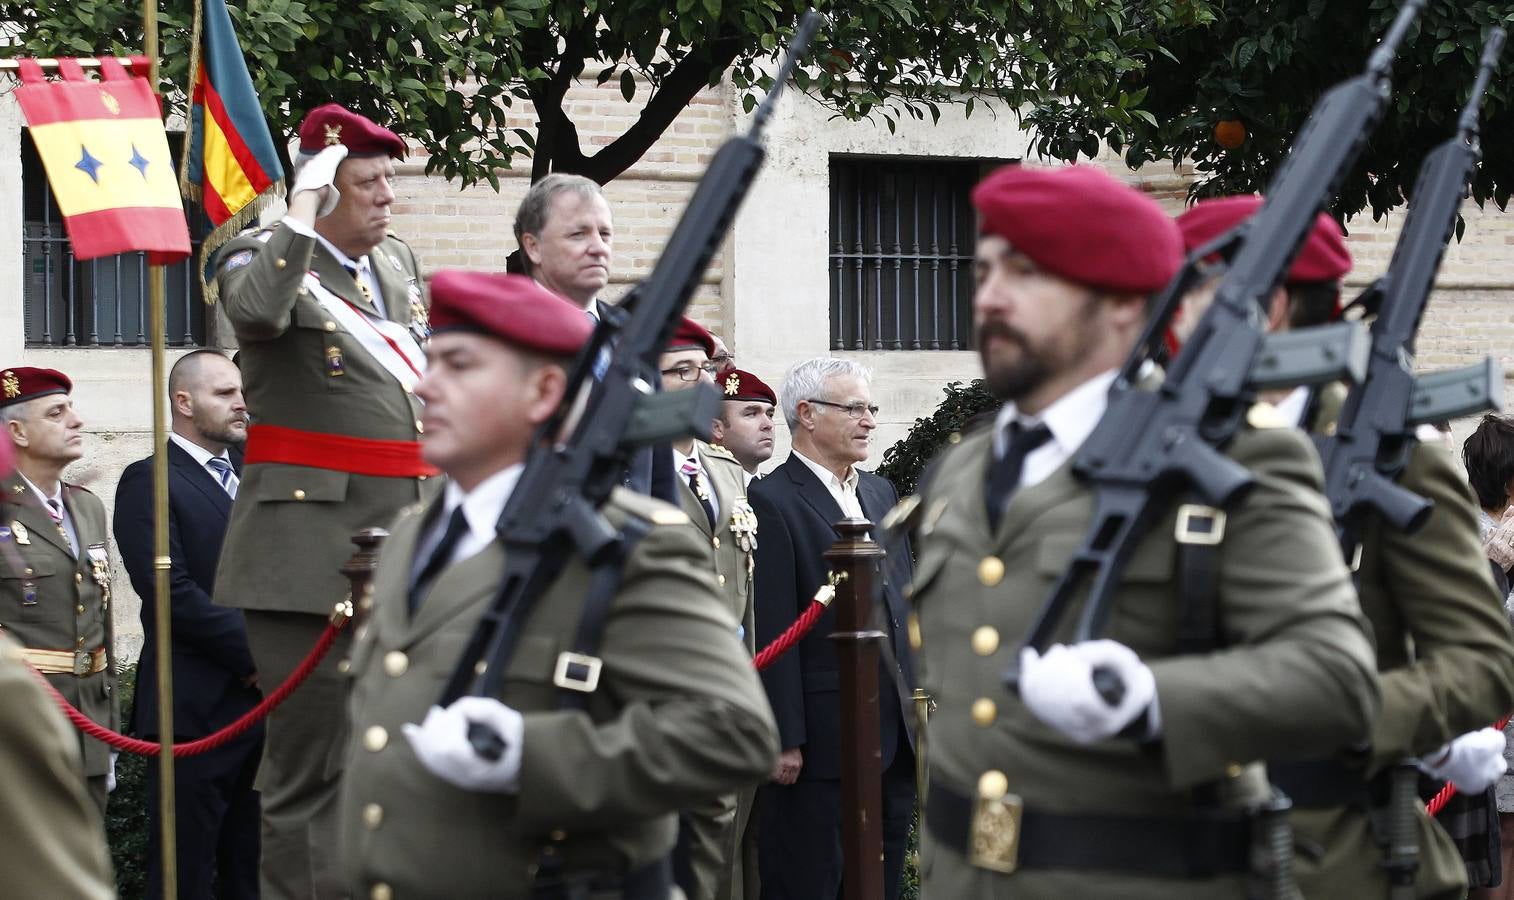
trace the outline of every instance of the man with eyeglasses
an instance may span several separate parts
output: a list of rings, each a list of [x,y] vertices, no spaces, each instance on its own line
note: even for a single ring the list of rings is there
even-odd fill
[[[878,407],[872,403],[869,370],[850,360],[818,357],[791,366],[780,392],[781,406],[791,435],[792,453],[784,463],[749,488],[761,538],[756,549],[757,646],[765,646],[792,624],[828,576],[823,555],[836,539],[834,524],[844,518],[866,518],[876,523],[898,501],[888,480],[856,468],[868,457]],[[837,653],[829,636],[835,629],[834,611],[827,611],[803,640],[762,673],[779,728],[782,752],[770,784],[763,787],[759,801],[759,855],[762,898],[837,898],[841,879],[840,708]],[[901,591],[913,575],[908,545],[890,548],[883,580],[882,618],[889,635],[893,658],[882,663],[879,679],[885,897],[891,900],[899,895],[905,849],[914,803],[915,761],[906,708],[914,682],[911,653],[904,636],[907,607]]]
[[[700,540],[711,547],[715,578],[732,618],[731,624],[750,654],[755,651],[751,583],[754,564],[752,554],[756,539],[756,520],[746,499],[744,469],[728,451],[688,438],[673,442],[663,464],[669,467],[678,502]],[[674,878],[690,900],[728,900],[742,897],[737,848],[751,805],[755,785],[750,789],[721,796],[680,813],[678,842],[674,852]],[[712,359],[720,348],[710,331],[684,317],[661,357],[659,367],[664,391],[688,390],[713,381],[722,364]]]

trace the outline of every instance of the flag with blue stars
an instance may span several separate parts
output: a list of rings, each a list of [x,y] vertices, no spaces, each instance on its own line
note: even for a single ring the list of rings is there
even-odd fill
[[[87,78],[76,60],[59,60],[60,80],[48,82],[35,60],[18,60],[22,84],[15,92],[73,245],[76,259],[85,260],[137,251],[146,252],[151,264],[166,265],[180,261],[190,253],[189,233],[159,106],[145,78],[131,76],[115,57],[101,58],[100,80]],[[149,60],[135,56],[131,61],[134,72],[147,73]]]

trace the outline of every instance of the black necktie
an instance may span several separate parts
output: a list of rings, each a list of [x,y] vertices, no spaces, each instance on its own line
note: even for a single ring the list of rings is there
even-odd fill
[[[986,497],[987,513],[991,531],[996,531],[1001,517],[1020,481],[1026,457],[1049,440],[1052,436],[1050,431],[1043,423],[1027,428],[1017,419],[1009,424],[1007,448],[1003,456],[995,465],[991,473]]]
[[[459,542],[468,531],[468,526],[461,504],[452,513],[440,542],[436,545],[417,577],[409,597],[409,606],[412,616],[418,607],[420,600],[426,589],[449,561]]]
[[[716,520],[714,508],[707,496],[707,492],[702,489],[699,477],[699,466],[692,458],[686,458],[680,471],[686,476],[688,485],[703,509],[711,528],[715,528]]]

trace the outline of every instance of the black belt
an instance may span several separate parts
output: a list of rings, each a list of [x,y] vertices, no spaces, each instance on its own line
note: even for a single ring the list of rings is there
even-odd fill
[[[1268,775],[1270,782],[1292,800],[1294,809],[1325,809],[1346,806],[1357,806],[1363,808],[1374,805],[1372,788],[1360,769],[1349,766],[1337,760],[1268,763]]]
[[[671,892],[673,883],[670,860],[666,855],[650,864],[625,874],[572,872],[560,871],[540,873],[533,885],[532,900],[589,900],[600,896],[611,895],[627,900],[665,900]]]
[[[1095,869],[1157,876],[1195,879],[1249,872],[1252,831],[1250,819],[1240,812],[1171,817],[1055,814],[1026,809],[1021,816],[1017,868],[1053,869]],[[976,801],[933,779],[930,785],[925,822],[934,840],[965,856],[969,855],[970,831]]]

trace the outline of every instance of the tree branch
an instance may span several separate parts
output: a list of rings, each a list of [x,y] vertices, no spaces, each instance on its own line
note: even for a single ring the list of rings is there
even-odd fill
[[[552,171],[563,171],[560,161],[564,152],[582,158],[576,128],[563,111],[563,100],[574,79],[583,71],[587,32],[592,26],[587,20],[567,33],[556,70],[544,87],[537,81],[528,86],[528,93],[538,116],[538,137],[532,163],[531,179],[533,183]],[[537,66],[545,69],[546,53],[538,55]],[[548,32],[546,37],[555,49],[555,37]]]

